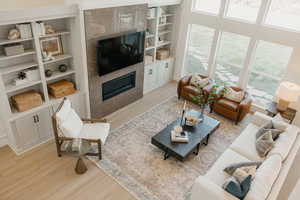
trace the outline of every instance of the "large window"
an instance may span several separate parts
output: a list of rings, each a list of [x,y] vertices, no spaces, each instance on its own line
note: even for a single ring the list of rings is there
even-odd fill
[[[300,48],[300,42],[298,41],[300,28],[300,0],[210,0],[193,0],[192,8],[189,14],[183,13],[194,23],[198,23],[190,26],[189,38],[185,58],[185,74],[195,73],[208,74],[212,76],[217,83],[236,86],[246,89],[253,95],[255,104],[265,105],[272,101],[275,95],[277,89],[285,74],[292,52],[294,48]],[[205,18],[205,24],[202,25],[202,20],[197,21],[196,16]],[[278,29],[266,28],[267,25],[276,26]],[[225,9],[221,9],[221,3],[225,3],[224,8]],[[207,28],[207,24],[213,28]],[[276,41],[280,38],[280,42]]]
[[[272,2],[266,20],[266,24],[282,27],[290,29],[294,29],[300,31],[300,0],[272,0]]]
[[[229,17],[240,19],[252,22],[255,22],[258,14],[259,9],[261,4],[261,0],[229,0],[229,3],[227,13],[226,15]]]
[[[243,68],[245,60],[250,39],[247,37],[231,33],[223,32],[221,37],[220,42],[219,48],[216,61],[216,65],[215,78],[217,82],[225,83],[231,85],[237,85],[239,78],[242,67]]]
[[[292,48],[276,44],[263,41],[260,41],[257,46],[255,57],[251,66],[250,71],[249,77],[248,88],[250,92],[255,99],[255,102],[260,104],[265,105],[272,100],[274,95],[285,72],[292,52]]]
[[[217,15],[219,12],[220,7],[221,3],[221,0],[195,0],[195,6],[194,8],[195,10],[209,13]]]
[[[186,56],[185,69],[185,73],[188,74],[194,73],[207,74],[208,65],[208,61],[210,54],[211,47],[214,35],[214,29],[211,29],[207,27],[198,25],[191,25],[190,28],[190,33],[189,38],[188,48]]]

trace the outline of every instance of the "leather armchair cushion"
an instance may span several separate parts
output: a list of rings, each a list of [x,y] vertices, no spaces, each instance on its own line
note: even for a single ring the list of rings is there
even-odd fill
[[[239,103],[237,103],[233,101],[227,99],[221,98],[223,99],[218,100],[216,103],[225,108],[232,111],[237,111],[239,106]]]
[[[188,86],[184,86],[183,89],[184,92],[192,95],[198,95],[200,93],[199,89],[193,86],[189,85]]]

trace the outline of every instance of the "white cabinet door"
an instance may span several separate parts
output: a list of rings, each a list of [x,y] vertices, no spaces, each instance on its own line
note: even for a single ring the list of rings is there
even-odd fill
[[[173,81],[173,73],[174,69],[173,71],[174,68],[173,63],[173,59],[171,59],[167,60],[164,64],[164,76],[165,84],[171,81],[172,79]]]
[[[156,88],[157,82],[157,69],[155,64],[150,64],[152,65],[147,65],[145,66],[144,79],[144,94],[151,91],[152,90]]]
[[[32,114],[23,118],[17,119],[15,123],[16,123],[16,127],[18,136],[20,141],[20,146],[19,144],[18,149],[24,150],[29,148],[39,143],[40,139],[36,124],[37,123],[36,114]]]
[[[157,83],[156,87],[160,87],[165,84],[164,75],[165,77],[164,73],[165,75],[165,71],[164,67],[165,63],[164,61],[159,61],[156,63],[157,73]]]
[[[51,113],[49,109],[45,109],[40,112],[36,114],[38,123],[36,123],[38,131],[40,138],[40,142],[44,142],[48,140],[53,137],[54,137],[52,124]]]

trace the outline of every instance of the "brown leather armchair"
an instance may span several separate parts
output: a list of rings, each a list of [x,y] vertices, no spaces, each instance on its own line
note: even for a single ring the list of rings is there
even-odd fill
[[[235,121],[236,124],[242,120],[250,111],[251,106],[252,102],[252,99],[248,92],[245,91],[244,99],[239,103],[236,102],[223,97],[218,95],[216,96],[216,100],[212,103],[210,105],[211,112],[213,111],[230,119]],[[243,89],[235,87],[230,87],[236,91],[240,91]]]
[[[191,85],[190,86],[190,81],[192,77],[192,75],[189,75],[185,76],[179,81],[177,89],[178,99],[183,98],[190,101],[193,101],[192,97],[189,95],[195,95],[193,96],[199,95],[200,92],[198,88]],[[203,90],[207,97],[208,95],[208,94],[211,90],[213,86],[213,82],[210,78],[208,85],[206,85],[203,89]],[[207,78],[207,76],[202,75],[198,75],[203,78]]]

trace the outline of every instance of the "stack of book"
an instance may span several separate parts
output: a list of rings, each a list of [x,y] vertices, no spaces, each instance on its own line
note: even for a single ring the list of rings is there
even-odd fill
[[[41,22],[37,22],[36,25],[36,29],[37,33],[39,36],[43,36],[46,35],[45,28],[45,24],[44,23],[40,21]]]
[[[173,130],[171,133],[171,141],[173,142],[188,143],[189,139],[188,137],[188,133],[184,131],[185,132],[177,133],[177,132]]]
[[[16,28],[19,30],[21,38],[24,39],[32,38],[32,33],[31,24],[29,23],[25,23],[23,24],[18,24],[17,23]]]

